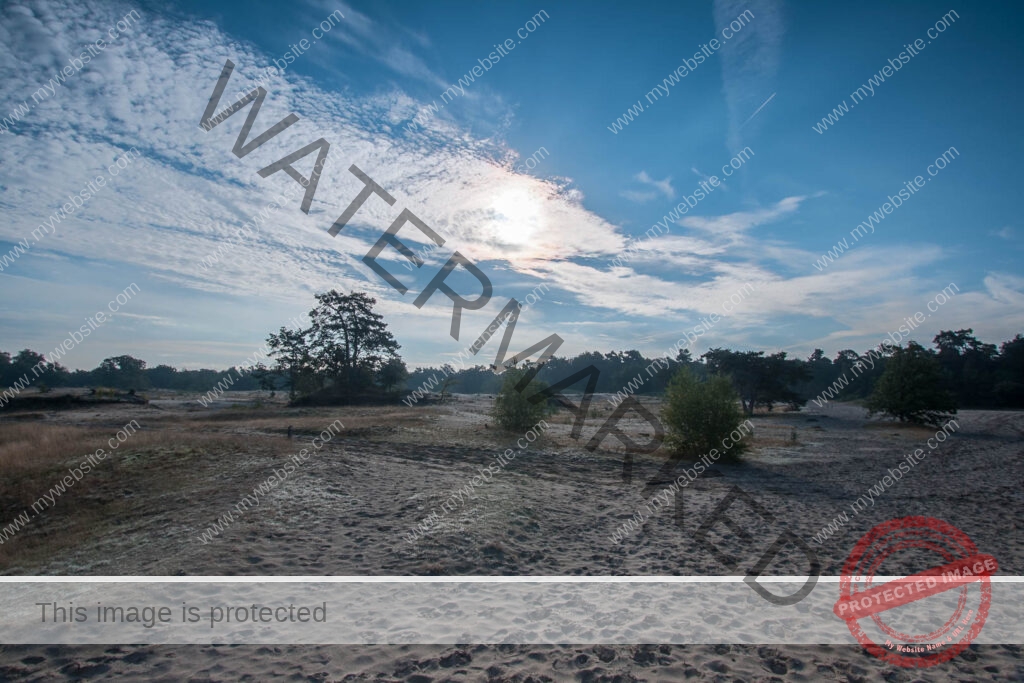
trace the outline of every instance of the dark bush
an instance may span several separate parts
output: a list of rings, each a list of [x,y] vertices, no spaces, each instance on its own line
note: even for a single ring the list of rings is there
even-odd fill
[[[687,367],[682,367],[674,375],[668,385],[662,415],[667,431],[666,444],[680,457],[696,459],[714,449],[723,451],[723,459],[736,460],[746,447],[745,439],[732,443],[729,435],[738,430],[744,419],[739,403],[739,398],[729,379],[721,376],[713,376],[704,381],[699,381]],[[728,439],[732,445],[723,450],[723,443]]]
[[[903,422],[938,425],[956,413],[957,407],[952,395],[945,389],[940,365],[934,355],[915,342],[910,342],[906,348],[897,348],[892,357],[888,359],[885,370],[875,386],[874,391],[866,403],[870,416],[879,413],[898,419]]]

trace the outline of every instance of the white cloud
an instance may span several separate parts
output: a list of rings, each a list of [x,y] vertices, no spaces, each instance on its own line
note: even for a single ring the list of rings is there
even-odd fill
[[[323,39],[329,43],[341,44],[367,58],[380,62],[398,74],[416,79],[443,89],[448,87],[447,82],[428,65],[424,59],[404,46],[406,41],[401,38],[406,35],[412,36],[415,42],[424,47],[429,46],[429,40],[423,35],[400,28],[393,28],[375,20],[344,3],[329,0],[315,4],[326,16],[338,9],[345,15],[338,28],[324,34]]]
[[[345,93],[329,93],[290,73],[271,82],[254,134],[294,111],[301,120],[241,160],[229,152],[247,111],[237,113],[205,134],[197,123],[226,58],[236,63],[221,109],[266,66],[266,58],[221,34],[211,24],[179,25],[146,13],[137,28],[31,113],[24,126],[4,139],[5,199],[12,208],[0,231],[2,237],[16,242],[127,148],[136,146],[143,158],[124,171],[39,247],[82,257],[128,261],[154,269],[181,284],[209,291],[240,292],[273,280],[280,295],[327,285],[355,285],[364,275],[375,288],[381,284],[360,261],[379,231],[391,224],[400,207],[407,207],[452,241],[443,249],[457,249],[477,260],[500,259],[513,262],[612,253],[624,242],[616,227],[583,208],[581,194],[555,182],[515,174],[498,162],[507,152],[495,143],[476,140],[449,123],[432,120],[419,134],[399,130],[419,105],[401,93],[359,99]],[[273,196],[294,183],[281,172],[262,180],[255,171],[322,135],[332,146],[308,217],[298,210],[298,198],[287,201],[255,239],[241,241],[216,268],[202,269],[200,259],[233,239],[234,232]],[[394,208],[372,197],[357,215],[354,224],[333,240],[324,232],[362,187],[347,167],[354,162],[399,199]],[[32,65],[23,59],[31,46],[13,34],[0,53],[13,71],[0,85],[5,101],[17,101],[36,89]],[[85,5],[45,20],[54,36],[105,25],[119,16],[111,10]],[[426,238],[409,229],[402,239],[424,243]],[[307,174],[314,157],[296,164]],[[19,7],[7,11],[24,16],[30,9]],[[43,21],[33,13],[23,24]],[[360,21],[349,9],[345,20]],[[56,51],[66,40],[50,42]]]
[[[767,223],[776,221],[797,211],[806,197],[802,196],[791,196],[781,200],[771,207],[754,211],[738,212],[721,216],[690,216],[680,219],[679,223],[684,226],[723,236],[733,236],[746,231],[751,228]]]
[[[672,186],[670,177],[660,180],[656,180],[650,177],[646,171],[642,171],[634,176],[634,180],[653,189],[651,190],[625,190],[620,193],[624,198],[636,203],[646,203],[661,195],[670,200],[675,197],[675,190]]]
[[[145,11],[139,24],[41,103],[3,139],[1,179],[6,220],[0,226],[0,239],[17,243],[97,175],[110,181],[31,250],[34,254],[141,268],[157,279],[201,293],[309,302],[312,292],[332,288],[369,290],[386,312],[450,318],[450,308],[430,303],[420,312],[381,281],[360,259],[405,206],[450,240],[435,256],[444,260],[456,249],[475,261],[500,261],[517,270],[539,261],[614,254],[626,243],[618,228],[583,207],[583,194],[564,182],[517,175],[504,163],[511,151],[495,142],[477,139],[451,123],[435,118],[413,133],[404,127],[422,105],[398,90],[363,97],[325,91],[290,71],[265,83],[269,93],[253,129],[254,136],[293,111],[301,120],[240,160],[230,152],[249,109],[228,118],[207,133],[198,128],[199,120],[227,57],[237,64],[219,108],[227,106],[265,71],[270,59],[205,22],[182,24]],[[66,5],[7,5],[1,25],[0,63],[6,67],[0,90],[6,103],[29,98],[56,66],[123,15],[103,4],[86,2]],[[284,203],[253,239],[237,240],[236,230],[293,182],[283,172],[261,179],[255,171],[322,136],[332,145],[308,216],[298,210],[300,194]],[[373,196],[343,232],[333,239],[325,232],[363,186],[347,169],[353,162],[398,198],[394,208]],[[114,178],[106,170],[112,161],[133,146],[142,156]],[[411,325],[417,339],[446,340],[446,325]],[[401,281],[415,277],[389,259],[402,259],[389,248],[382,259]],[[427,238],[408,228],[401,235],[412,247],[422,247]],[[201,262],[229,245],[213,268]],[[309,173],[313,156],[296,163],[302,173]],[[25,267],[38,261],[23,256]]]
[[[918,313],[925,320],[907,337],[928,346],[939,331],[971,327],[980,339],[996,342],[1010,339],[1024,327],[1024,279],[1006,273],[990,273],[984,279],[984,289],[970,291],[947,279],[935,279],[927,283],[903,278],[882,281],[885,298],[878,296],[871,307],[850,308],[837,312],[837,319],[845,326],[841,329],[819,338],[795,342],[791,348],[807,353],[817,347],[852,348],[862,351],[878,344],[885,337]],[[893,259],[880,264],[880,270],[891,266],[910,255],[909,251],[893,254]],[[871,258],[879,257],[877,251]]]
[[[661,180],[656,180],[650,177],[646,171],[642,171],[634,177],[637,181],[650,186],[654,188],[670,200],[675,197],[675,190],[671,184],[671,176]]]

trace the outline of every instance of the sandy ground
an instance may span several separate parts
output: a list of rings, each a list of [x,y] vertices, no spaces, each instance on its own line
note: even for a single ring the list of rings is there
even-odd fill
[[[368,681],[422,683],[437,681],[513,681],[517,682],[572,681],[599,683],[646,681],[748,681],[887,681],[891,683],[915,681],[1020,681],[1024,676],[1024,663],[1018,646],[973,646],[953,661],[931,669],[909,670],[889,666],[854,646],[788,646],[783,648],[729,645],[707,646],[650,645],[628,646],[581,646],[466,645],[460,646],[173,646],[0,646],[0,680],[53,681],[114,678],[143,681]]]
[[[494,430],[483,397],[462,397],[451,404],[419,408],[287,409],[275,404],[253,409],[225,403],[210,410],[171,394],[144,406],[107,406],[34,416],[41,429],[63,425],[111,434],[134,417],[143,430],[114,454],[76,500],[40,515],[0,557],[0,571],[7,574],[188,575],[473,575],[696,575],[743,574],[784,528],[814,548],[826,575],[836,575],[857,539],[876,524],[905,515],[928,515],[951,522],[999,560],[1001,573],[1024,574],[1024,413],[963,411],[954,434],[932,451],[925,443],[935,430],[865,420],[863,408],[847,405],[755,417],[752,447],[739,465],[720,465],[684,490],[681,529],[671,503],[616,543],[613,534],[645,504],[644,482],[655,478],[664,456],[637,456],[631,485],[621,479],[623,452],[611,438],[594,454],[581,448],[611,409],[598,397],[581,441],[571,441],[569,415],[555,415],[544,435],[449,513],[440,507],[515,440]],[[121,675],[157,680],[262,680],[276,677],[313,680],[406,680],[773,680],[1024,680],[1019,647],[981,646],[936,669],[910,673],[884,665],[855,647],[511,647],[254,647],[40,647],[0,649],[0,678],[36,680]],[[212,537],[211,526],[336,418],[346,427],[260,503]],[[755,539],[747,542],[719,524],[709,537],[735,565],[727,567],[692,536],[735,485],[753,497],[774,518],[769,522],[730,511]],[[814,536],[917,447],[928,453],[922,462],[820,544]],[[766,574],[805,574],[801,555],[783,553]],[[412,532],[433,510],[442,514],[427,533],[410,543]],[[69,525],[67,518],[96,507],[88,527]],[[625,426],[639,442],[651,429],[638,419]],[[919,570],[905,554],[905,564],[885,568],[892,574]]]

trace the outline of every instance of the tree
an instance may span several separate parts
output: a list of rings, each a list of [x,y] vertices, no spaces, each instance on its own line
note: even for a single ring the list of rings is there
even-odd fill
[[[797,388],[802,397],[818,395],[836,379],[836,369],[830,359],[826,357],[822,349],[816,348],[810,355],[805,363],[808,373],[807,379],[799,383]]]
[[[706,363],[710,373],[728,377],[739,396],[744,411],[747,415],[752,415],[762,379],[762,375],[757,368],[759,361],[763,361],[763,352],[738,352],[725,349],[713,348],[702,356]]]
[[[16,379],[12,370],[10,353],[0,351],[0,387],[7,387],[15,382]]]
[[[309,330],[290,330],[282,326],[277,334],[271,333],[266,341],[271,355],[276,361],[275,371],[286,378],[290,398],[294,400],[298,394],[310,393],[322,387],[322,375],[319,382],[313,364],[313,360],[308,338]]]
[[[930,352],[915,342],[909,342],[906,348],[896,348],[867,403],[869,416],[879,413],[907,422],[938,425],[956,413],[956,402],[943,385],[941,366]]]
[[[400,358],[395,357],[387,360],[381,369],[378,374],[378,380],[384,388],[385,392],[390,392],[393,388],[400,384],[407,378],[409,373],[405,364]]]
[[[365,293],[357,292],[348,295],[332,290],[315,296],[319,304],[309,313],[313,324],[309,331],[311,354],[318,369],[330,379],[341,393],[352,393],[366,388],[387,361],[396,357],[400,346],[387,328],[382,316],[372,310],[377,301]]]
[[[757,369],[761,375],[756,403],[764,406],[771,412],[775,403],[784,403],[797,410],[806,403],[806,399],[802,398],[792,387],[807,380],[810,376],[810,371],[805,363],[800,360],[787,360],[785,352],[777,352],[766,357],[757,364]]]
[[[69,375],[68,371],[58,363],[53,363],[46,360],[45,356],[29,349],[23,349],[12,358],[6,353],[0,353],[0,383],[5,387],[18,383],[27,376],[28,383],[36,382],[50,386],[58,385],[66,381]]]
[[[128,355],[104,358],[96,372],[101,383],[113,387],[139,390],[148,388],[149,383],[145,374],[146,362]]]
[[[974,337],[972,328],[968,328],[955,331],[942,331],[934,337],[933,342],[938,348],[940,357],[949,355],[956,356],[962,355],[967,349],[977,347],[979,341]]]
[[[996,381],[998,348],[994,345],[980,342],[973,334],[973,329],[968,328],[955,331],[942,331],[932,339],[938,350],[938,361],[942,367],[946,384],[961,405],[980,406],[993,404],[993,392],[989,389]]]
[[[260,391],[265,391],[269,392],[270,396],[274,396],[278,387],[278,381],[280,374],[269,368],[262,362],[258,362],[251,371],[250,376],[256,381]]]
[[[10,379],[9,384],[13,384],[23,377],[27,375],[30,382],[35,381],[38,374],[41,378],[54,367],[47,362],[45,356],[29,349],[23,349],[14,356],[10,363]],[[39,369],[33,372],[33,368],[38,368]]]
[[[756,405],[765,405],[770,411],[776,402],[783,402],[796,406],[803,405],[803,401],[791,386],[808,378],[808,371],[800,362],[787,360],[785,351],[765,357],[763,352],[741,352],[724,349],[712,349],[703,355],[710,373],[728,376],[739,395],[744,412],[751,416]]]
[[[300,394],[307,395],[323,391],[347,399],[375,390],[375,381],[390,387],[401,381],[398,365],[388,365],[402,362],[397,353],[400,346],[387,328],[382,316],[373,310],[376,300],[364,293],[343,294],[335,290],[316,295],[317,305],[308,313],[312,323],[308,329],[290,330],[282,327],[277,334],[270,334],[267,340],[271,355],[276,361],[276,371],[287,378],[293,400]]]
[[[178,372],[176,368],[162,363],[154,368],[150,368],[146,370],[147,377],[151,386],[163,388],[176,388],[178,376]]]
[[[525,377],[530,368],[510,368],[505,371],[501,388],[496,398],[491,414],[501,428],[510,432],[521,432],[529,429],[551,412],[546,401],[533,403],[527,399],[547,388],[546,384],[532,378],[522,392],[515,388]]]
[[[1018,333],[1014,339],[1003,343],[1000,348],[1000,352],[997,364],[997,380],[994,392],[1000,404],[1019,408],[1024,407],[1024,338]]]
[[[743,416],[738,404],[739,398],[729,379],[721,375],[710,377],[705,381],[698,381],[690,369],[684,366],[676,371],[669,383],[662,412],[662,418],[668,432],[666,440],[667,445],[680,457],[696,459],[714,449],[721,450],[725,441],[742,424]],[[722,455],[728,459],[736,459],[745,448],[746,442],[742,439],[732,444]]]
[[[444,364],[441,369],[442,373],[444,374],[444,378],[440,388],[440,396],[442,402],[446,401],[449,396],[450,398],[450,388],[460,383],[454,366],[450,364]]]

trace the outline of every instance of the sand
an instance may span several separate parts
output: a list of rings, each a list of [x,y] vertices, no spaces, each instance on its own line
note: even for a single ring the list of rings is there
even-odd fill
[[[0,646],[0,680],[48,681],[114,678],[145,681],[401,681],[409,683],[436,681],[570,681],[593,682],[672,681],[891,681],[1020,681],[1024,675],[1019,646],[974,646],[952,662],[931,669],[908,670],[890,666],[852,646],[790,646],[782,648],[728,645],[708,646],[648,645],[611,647],[598,645],[570,646],[466,645],[462,646],[297,646],[275,647],[249,646]]]
[[[683,491],[682,529],[678,526],[673,502],[616,543],[612,535],[646,503],[643,483],[656,475],[664,457],[637,456],[631,485],[621,479],[623,453],[610,438],[595,454],[581,448],[610,409],[598,398],[583,439],[573,442],[567,415],[555,416],[542,439],[531,445],[411,544],[408,534],[517,439],[495,431],[483,397],[462,397],[450,404],[423,408],[289,409],[270,404],[258,410],[220,405],[211,411],[170,394],[147,406],[116,406],[41,415],[35,423],[112,431],[135,417],[146,435],[118,450],[107,475],[99,471],[81,502],[116,498],[117,514],[100,516],[87,530],[61,535],[71,505],[41,514],[17,541],[36,551],[5,550],[0,568],[5,574],[150,575],[703,575],[742,574],[784,528],[814,548],[825,575],[836,575],[857,539],[875,525],[902,515],[926,515],[943,519],[967,532],[981,550],[997,556],[1003,574],[1024,574],[1023,413],[963,410],[954,433],[933,451],[926,444],[936,430],[866,420],[863,409],[849,404],[755,417],[752,447],[739,465],[720,464]],[[855,646],[464,646],[126,647],[10,646],[0,649],[0,680],[124,676],[148,680],[263,680],[279,677],[313,680],[876,680],[1021,680],[1024,674],[1017,646],[977,646],[946,665],[914,672],[883,664]],[[214,538],[201,534],[336,418],[346,427],[293,474]],[[711,535],[723,555],[716,556],[694,540],[694,533],[726,495],[737,486],[772,515],[770,522],[738,514],[759,544],[746,542],[719,525]],[[857,515],[848,507],[917,447],[928,455]],[[798,553],[784,553],[766,574],[800,574],[806,570]],[[844,510],[850,519],[820,544],[814,537]],[[910,554],[886,573],[917,571]],[[635,420],[628,425],[638,440],[651,429]]]

